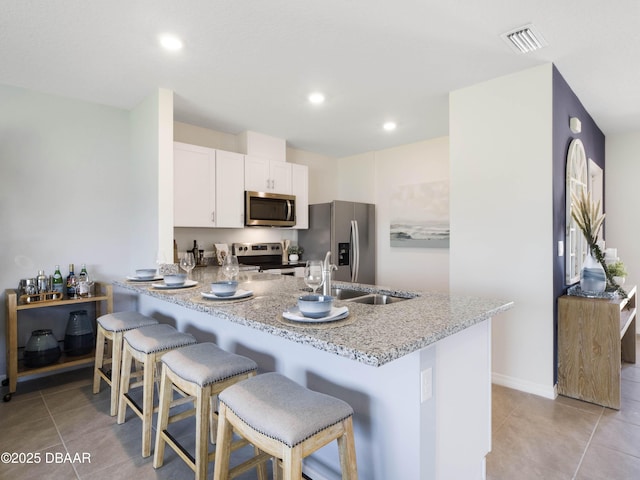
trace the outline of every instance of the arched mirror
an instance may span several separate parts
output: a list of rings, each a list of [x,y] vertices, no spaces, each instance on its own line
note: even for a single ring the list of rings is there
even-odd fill
[[[566,285],[574,284],[580,280],[580,270],[583,263],[584,259],[588,252],[588,248],[586,240],[573,219],[571,215],[572,203],[572,196],[580,196],[580,193],[588,191],[588,184],[589,178],[588,174],[586,153],[582,142],[578,139],[574,139],[569,146],[567,157],[566,176],[566,239],[565,243],[566,279]]]

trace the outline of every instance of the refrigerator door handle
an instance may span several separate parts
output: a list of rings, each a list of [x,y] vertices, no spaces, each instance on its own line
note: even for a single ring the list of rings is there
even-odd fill
[[[359,267],[360,253],[359,249],[360,247],[358,222],[355,220],[351,220],[351,247],[350,249],[352,253],[352,268],[351,281],[355,283],[358,281]]]

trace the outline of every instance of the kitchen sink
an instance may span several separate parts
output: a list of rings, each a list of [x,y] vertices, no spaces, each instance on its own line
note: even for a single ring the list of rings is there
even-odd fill
[[[364,296],[369,294],[367,292],[349,289],[339,288],[331,288],[331,294],[335,299],[342,300],[352,299]]]
[[[400,302],[408,299],[408,298],[392,296],[384,294],[369,294],[357,297],[349,300],[350,302],[367,304],[374,305],[385,305]]]

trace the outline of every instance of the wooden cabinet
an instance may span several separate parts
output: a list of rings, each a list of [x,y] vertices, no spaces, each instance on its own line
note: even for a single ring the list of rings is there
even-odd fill
[[[296,223],[294,227],[296,229],[308,229],[308,167],[305,165],[291,164],[292,170],[292,193],[296,198]]]
[[[174,227],[216,227],[241,228],[244,224],[244,155],[193,145],[174,142]]]
[[[56,314],[53,309],[65,305],[78,306],[90,303],[95,303],[96,309],[96,317],[113,311],[112,285],[96,283],[94,287],[96,294],[91,297],[39,302],[19,305],[17,292],[12,289],[5,290],[6,313],[6,336],[7,378],[6,382],[9,386],[9,393],[4,397],[4,401],[9,401],[16,390],[18,377],[39,374],[56,371],[65,368],[82,365],[89,365],[94,363],[94,351],[87,355],[75,356],[67,356],[63,353],[60,359],[55,363],[41,367],[31,368],[25,368],[19,358],[18,334],[19,320],[19,312],[34,309],[52,309],[52,315]],[[59,317],[66,321],[68,317],[64,316]]]
[[[251,191],[288,194],[292,194],[292,168],[290,163],[281,161],[275,161],[249,155],[245,156],[245,190]]]
[[[560,394],[616,409],[620,407],[621,362],[636,363],[636,286],[627,288],[628,297],[609,300],[564,295],[558,301],[558,390]]]

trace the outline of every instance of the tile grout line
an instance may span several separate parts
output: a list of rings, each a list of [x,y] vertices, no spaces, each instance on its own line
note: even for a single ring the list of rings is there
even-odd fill
[[[41,389],[39,392],[40,394],[46,409],[49,414],[52,421],[66,453],[69,454],[69,451],[65,441],[60,431],[47,402],[43,393]],[[80,480],[80,477],[74,462],[71,464],[77,479]]]
[[[597,429],[602,418],[604,414],[604,406],[601,411],[597,421],[592,431],[588,441],[581,456],[580,460],[577,466],[574,474],[572,480],[576,479],[579,471],[586,455],[586,453],[591,443]]]

